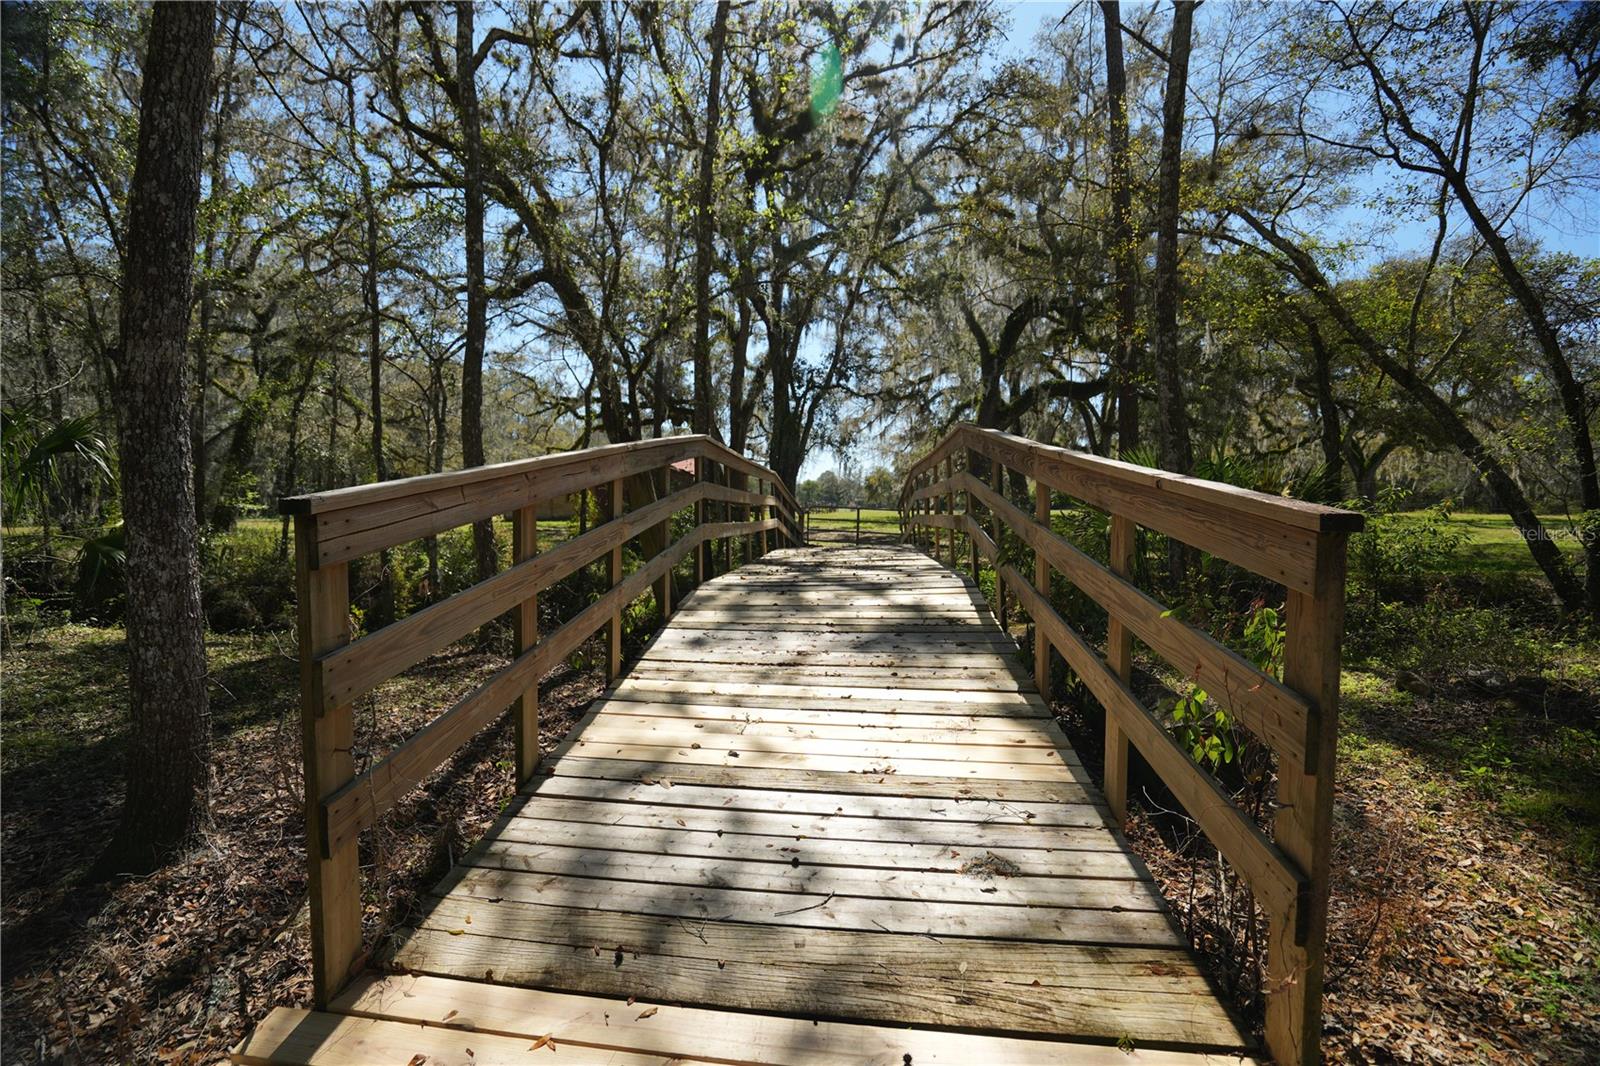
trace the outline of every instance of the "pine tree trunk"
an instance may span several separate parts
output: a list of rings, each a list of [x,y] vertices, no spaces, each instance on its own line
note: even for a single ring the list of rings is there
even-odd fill
[[[208,3],[156,5],[152,11],[142,90],[137,155],[129,205],[121,314],[120,375],[116,392],[124,519],[127,537],[127,634],[130,662],[130,720],[127,791],[120,826],[94,871],[99,876],[146,872],[159,866],[192,837],[207,816],[210,766],[210,728],[191,447],[187,343],[205,115],[210,91],[216,8]]]

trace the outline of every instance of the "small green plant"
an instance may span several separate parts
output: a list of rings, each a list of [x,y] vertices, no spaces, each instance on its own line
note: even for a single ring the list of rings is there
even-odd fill
[[[1214,770],[1239,758],[1240,746],[1232,714],[1228,709],[1212,702],[1207,692],[1197,685],[1176,700],[1171,715],[1171,728],[1179,742],[1187,748],[1196,762]],[[1276,677],[1281,676],[1285,630],[1279,610],[1257,601],[1244,626],[1244,652],[1266,674]]]

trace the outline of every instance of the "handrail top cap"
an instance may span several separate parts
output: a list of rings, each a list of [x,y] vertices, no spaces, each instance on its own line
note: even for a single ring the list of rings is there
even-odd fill
[[[906,477],[913,477],[955,443],[962,435],[977,435],[1010,447],[1024,449],[1041,458],[1104,474],[1123,484],[1157,490],[1238,508],[1292,526],[1327,533],[1355,533],[1365,528],[1366,516],[1357,511],[1273,495],[1225,483],[1172,472],[1046,444],[994,429],[963,423],[957,424],[929,454],[912,466]]]
[[[319,514],[414,495],[521,475],[528,476],[578,463],[598,461],[632,453],[699,445],[701,454],[733,459],[768,476],[776,483],[776,475],[766,468],[730,450],[721,442],[705,434],[681,434],[638,441],[602,445],[463,469],[351,486],[279,498],[279,514],[287,516]]]

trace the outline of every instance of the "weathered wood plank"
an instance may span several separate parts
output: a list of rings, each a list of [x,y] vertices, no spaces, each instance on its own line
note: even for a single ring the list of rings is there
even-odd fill
[[[1137,1031],[1146,1040],[1218,1047],[1240,1047],[1246,1040],[1213,997],[1197,990],[1190,978],[1198,972],[1182,950],[971,940],[679,919],[520,903],[444,900],[428,915],[424,927],[397,951],[398,964],[421,972],[494,974],[494,981],[752,1010],[773,1010],[805,1016],[967,1027],[978,1018],[989,1031],[1070,1034],[1113,1040]]]
[[[369,977],[340,997],[337,1006],[341,1012],[534,1039],[549,1033],[561,1047],[581,1045],[651,1051],[680,1060],[692,1053],[739,1066],[836,1066],[842,1054],[857,1066],[903,1066],[907,1055],[919,1066],[970,1066],[974,1063],[1004,1063],[1010,1066],[1058,1066],[1065,1061],[1080,1066],[1200,1066],[1201,1056],[1181,1052],[1123,1051],[1105,1046],[922,1031],[661,1005],[645,1018],[649,1003],[626,1011],[613,999],[555,993],[423,976]]]

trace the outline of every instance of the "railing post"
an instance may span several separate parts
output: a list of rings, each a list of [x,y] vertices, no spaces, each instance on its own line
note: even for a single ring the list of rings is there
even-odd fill
[[[991,515],[991,535],[994,542],[997,555],[995,570],[996,612],[1001,629],[1007,628],[1007,600],[1004,583],[1000,576],[1000,557],[1004,555],[1003,523],[998,513]],[[999,495],[1003,495],[1003,465],[997,460],[991,460],[991,488]]]
[[[723,563],[723,573],[731,572],[733,568],[732,557],[732,546],[734,538],[730,536],[724,536],[721,540]],[[731,473],[727,465],[719,465],[720,483],[725,487],[732,487]],[[728,522],[732,521],[733,507],[732,502],[724,501],[721,508],[723,521]]]
[[[608,657],[607,662],[607,681],[614,681],[620,676],[622,645],[622,608],[619,604],[612,612],[607,628]],[[608,494],[609,519],[613,521],[621,517],[623,510],[623,481],[618,479],[611,482]],[[608,564],[609,587],[615,588],[623,579],[623,545],[619,544],[609,555]]]
[[[1130,744],[1111,713],[1108,709],[1105,716],[1104,790],[1111,810],[1119,825],[1126,821]],[[1126,578],[1131,573],[1136,541],[1136,526],[1132,519],[1122,515],[1113,515],[1111,519],[1109,557],[1110,570]],[[1107,649],[1107,664],[1125,684],[1131,682],[1132,656],[1132,633],[1114,612],[1108,616]]]
[[[1331,832],[1340,683],[1340,648],[1343,629],[1347,534],[1325,532],[1318,535],[1314,593],[1287,591],[1283,681],[1312,702],[1315,728],[1310,733],[1304,765],[1280,753],[1274,835],[1278,847],[1301,868],[1307,879],[1306,890],[1291,913],[1272,916],[1264,991],[1267,995],[1266,1046],[1281,1065],[1320,1063],[1321,1008],[1331,855]]]
[[[969,547],[969,563],[974,585],[978,585],[981,561],[977,543],[969,533],[968,541]],[[976,452],[970,448],[965,450],[966,473],[974,478],[977,466],[975,462]],[[971,521],[976,522],[976,512],[974,508],[973,494],[969,488],[965,494],[965,510]]]
[[[953,571],[957,566],[958,548],[958,531],[952,527],[950,531],[949,558],[949,565]],[[947,482],[954,476],[955,469],[954,452],[945,459],[945,478]],[[955,496],[953,487],[948,487],[946,495],[946,510],[949,515],[954,516]]]
[[[1051,646],[1041,627],[1035,619],[1034,632],[1034,670],[1036,689],[1048,701],[1050,693],[1051,669]],[[1034,586],[1046,603],[1050,602],[1051,582],[1050,566],[1043,553],[1035,550]],[[1035,481],[1035,517],[1048,531],[1051,526],[1051,490],[1045,483]]]
[[[861,509],[858,505],[855,509],[855,544],[860,545],[861,525]]]
[[[532,775],[540,759],[539,734],[539,697],[538,678],[533,678],[511,709],[515,725],[517,781],[519,785],[526,783]],[[530,504],[515,511],[513,515],[513,562],[518,563],[534,557],[538,553],[536,505]],[[538,641],[537,598],[531,595],[518,604],[514,622],[514,635],[516,650],[519,655],[528,652]]]
[[[345,704],[323,712],[317,657],[350,642],[348,564],[343,562],[312,568],[316,551],[315,516],[296,516],[297,601],[308,881],[314,1000],[322,1010],[350,978],[362,946],[358,851],[354,836],[335,849],[328,849],[321,802],[354,778],[352,706]]]
[[[705,582],[710,562],[710,545],[702,543],[695,548],[695,584],[697,588]],[[706,459],[698,456],[694,461],[694,475],[697,483],[704,483],[706,479]],[[698,499],[695,504],[695,522],[697,527],[705,524],[705,499]]]
[[[764,557],[769,551],[768,531],[764,528],[760,533],[760,554]],[[764,522],[772,514],[769,505],[763,504],[757,510],[760,520]],[[756,480],[756,491],[762,495],[767,495],[767,483],[759,477]]]

